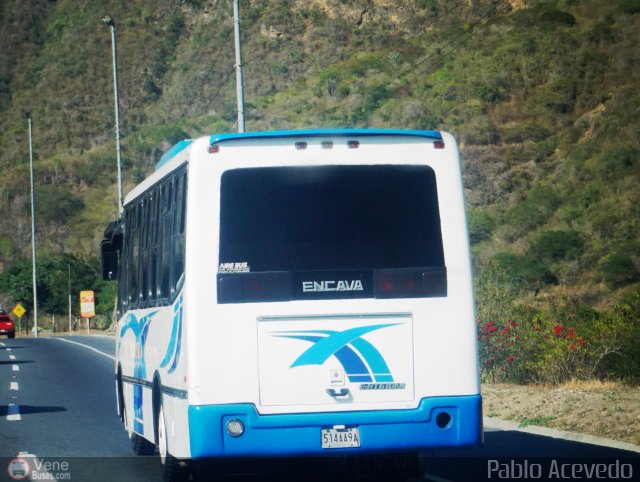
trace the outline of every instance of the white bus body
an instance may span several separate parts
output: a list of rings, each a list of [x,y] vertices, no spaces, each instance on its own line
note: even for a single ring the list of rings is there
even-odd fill
[[[178,144],[159,161],[157,171],[127,195],[123,220],[103,241],[103,252],[121,250],[116,366],[119,411],[132,438],[156,444],[162,438],[161,452],[180,459],[315,455],[353,455],[480,445],[482,438],[481,405],[471,267],[459,156],[455,139],[445,132],[369,130],[314,130],[210,136]]]

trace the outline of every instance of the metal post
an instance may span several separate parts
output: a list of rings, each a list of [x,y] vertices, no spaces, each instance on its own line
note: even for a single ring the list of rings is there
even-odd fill
[[[242,68],[240,42],[240,28],[239,5],[239,0],[234,0],[234,16],[235,38],[235,55],[236,63],[235,67],[236,71],[237,95],[238,125],[238,132],[242,133],[245,132],[244,103],[243,81]]]
[[[123,189],[122,180],[121,157],[120,132],[119,115],[119,103],[118,82],[117,59],[116,34],[116,29],[115,22],[110,15],[106,15],[102,18],[102,22],[106,25],[110,26],[111,30],[112,47],[113,69],[114,100],[116,144],[118,188],[118,204],[119,214],[122,213],[123,207]]]
[[[32,121],[30,112],[25,112],[24,115],[28,122],[29,147],[30,167],[31,208],[31,221],[32,243],[32,270],[33,292],[33,301],[34,319],[35,337],[38,337],[38,313],[37,290],[36,244],[35,235],[35,205],[34,182],[33,153],[32,128]]]

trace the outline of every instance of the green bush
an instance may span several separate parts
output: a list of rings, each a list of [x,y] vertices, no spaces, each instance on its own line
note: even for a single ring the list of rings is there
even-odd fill
[[[49,185],[46,185],[36,188],[36,203],[37,215],[42,217],[46,222],[55,223],[63,223],[69,218],[84,208],[84,203],[80,197],[72,193],[67,186]]]
[[[526,289],[533,290],[538,289],[548,284],[558,284],[557,278],[543,261],[535,258],[519,256],[511,253],[502,252],[495,255],[493,259],[512,281],[517,289]]]
[[[616,146],[602,153],[596,166],[596,174],[605,179],[618,179],[630,173],[640,165],[640,150],[626,146]]]
[[[508,235],[514,239],[542,225],[553,213],[559,205],[561,200],[551,187],[545,184],[533,187],[529,194],[524,200],[517,204],[507,211],[505,218],[508,224]]]
[[[599,271],[602,278],[611,288],[616,288],[639,281],[640,281],[640,273],[629,256],[618,253],[610,253],[602,259],[599,265]]]
[[[562,259],[579,255],[583,247],[584,243],[581,235],[575,231],[548,231],[543,233],[532,242],[527,254],[529,258],[547,261],[556,261]]]
[[[640,13],[640,0],[619,0],[617,3],[618,9],[622,12],[628,14],[635,14]]]
[[[490,239],[496,225],[495,220],[487,213],[479,209],[471,207],[467,212],[467,219],[469,227],[469,234],[471,243],[478,243]]]
[[[574,16],[567,12],[562,11],[553,9],[555,10],[549,10],[543,13],[540,17],[540,21],[541,25],[545,28],[554,28],[557,26],[575,26],[577,22]]]

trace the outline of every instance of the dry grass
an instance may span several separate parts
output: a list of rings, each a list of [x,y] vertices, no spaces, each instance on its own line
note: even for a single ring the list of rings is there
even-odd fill
[[[520,423],[533,420],[544,420],[547,427],[599,436],[640,445],[640,387],[633,387],[613,382],[587,381],[572,381],[559,386],[492,384],[483,385],[484,415]]]

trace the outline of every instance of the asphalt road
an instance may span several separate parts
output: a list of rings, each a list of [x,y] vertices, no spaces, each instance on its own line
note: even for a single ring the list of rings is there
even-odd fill
[[[15,480],[8,475],[25,460],[33,468],[26,480],[123,481],[160,481],[159,463],[156,457],[139,458],[132,455],[128,438],[116,414],[114,390],[114,338],[73,336],[63,337],[18,338],[10,340],[0,339],[0,480]],[[514,431],[488,430],[485,434],[484,448],[458,452],[433,452],[426,457],[427,472],[424,477],[412,478],[411,482],[430,480],[434,482],[498,480],[560,480],[597,479],[597,474],[606,475],[599,480],[640,480],[640,454],[593,444],[580,443]],[[331,467],[326,475],[320,475],[308,465],[287,465],[286,460],[280,472],[230,477],[225,480],[259,482],[325,480],[336,479]],[[198,479],[210,480],[208,475]]]

